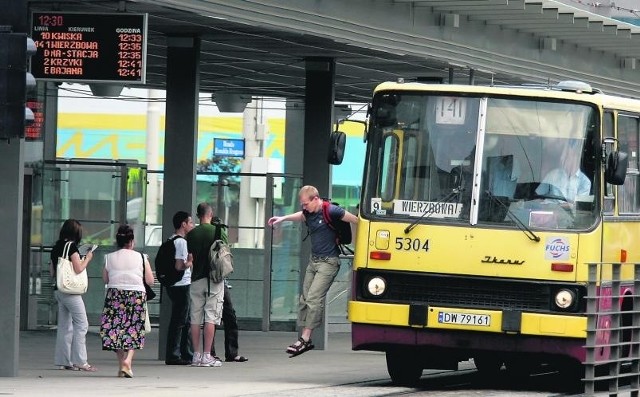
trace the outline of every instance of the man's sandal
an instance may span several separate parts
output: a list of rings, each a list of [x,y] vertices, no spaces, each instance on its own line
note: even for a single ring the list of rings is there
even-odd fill
[[[286,349],[286,353],[290,354],[290,358],[297,356],[307,351],[314,349],[315,346],[313,345],[311,340],[306,341],[301,337]]]

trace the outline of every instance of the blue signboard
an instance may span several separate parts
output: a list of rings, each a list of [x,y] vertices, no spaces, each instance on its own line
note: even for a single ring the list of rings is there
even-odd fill
[[[244,139],[226,139],[214,138],[214,147],[213,156],[224,157],[235,157],[244,158],[245,150],[245,143]]]

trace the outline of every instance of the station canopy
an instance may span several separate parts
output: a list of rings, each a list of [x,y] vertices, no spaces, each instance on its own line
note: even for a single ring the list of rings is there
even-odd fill
[[[640,64],[636,70],[636,61],[640,56],[640,27],[584,11],[556,1],[540,0],[321,0],[314,1],[286,0],[137,0],[133,1],[77,0],[68,1],[30,0],[30,11],[118,12],[149,13],[147,87],[165,88],[167,43],[169,37],[196,36],[201,38],[200,86],[202,92],[247,94],[256,96],[304,98],[306,60],[315,57],[334,57],[336,64],[336,100],[358,102],[367,101],[377,83],[394,80],[466,83],[483,84],[551,84],[564,80],[582,80],[607,92],[631,96],[640,91]]]

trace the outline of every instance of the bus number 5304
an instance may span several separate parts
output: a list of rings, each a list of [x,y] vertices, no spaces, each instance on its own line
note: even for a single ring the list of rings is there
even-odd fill
[[[395,241],[395,246],[396,250],[413,251],[419,251],[423,250],[428,253],[429,247],[429,240],[427,239],[422,240],[418,238],[409,238],[397,237]]]

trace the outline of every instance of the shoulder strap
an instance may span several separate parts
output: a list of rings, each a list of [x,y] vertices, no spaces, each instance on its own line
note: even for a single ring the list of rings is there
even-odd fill
[[[329,210],[331,204],[329,201],[325,200],[323,202],[322,210],[323,218],[325,222],[331,229],[335,230],[335,228],[332,222],[332,221]]]
[[[70,244],[71,246],[72,242],[71,241],[67,241],[69,242],[66,242],[64,248],[63,247],[63,252],[62,257],[66,259],[69,259]]]
[[[215,229],[214,236],[214,241],[221,240],[223,240],[222,235],[222,230],[229,227],[225,224],[220,222],[214,222],[213,225]]]
[[[331,204],[328,200],[323,199],[322,210],[322,216],[325,223],[328,227],[334,231],[336,231],[334,226],[329,212],[329,208]],[[305,210],[302,211],[305,216],[305,223],[307,226],[307,233],[305,237],[301,240],[304,241],[312,234],[310,231],[309,226],[307,222],[309,212]]]

